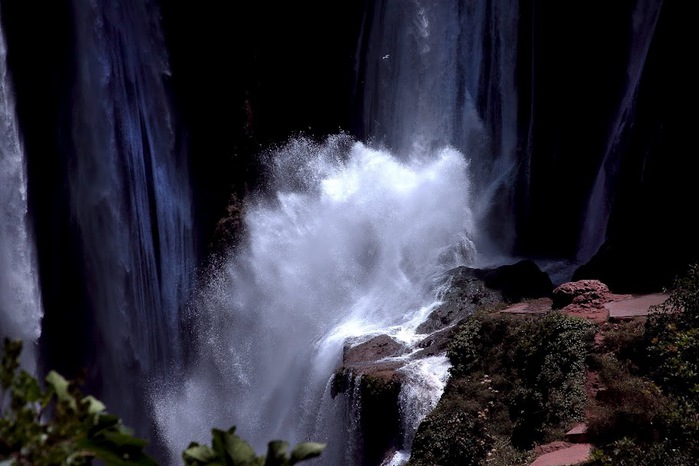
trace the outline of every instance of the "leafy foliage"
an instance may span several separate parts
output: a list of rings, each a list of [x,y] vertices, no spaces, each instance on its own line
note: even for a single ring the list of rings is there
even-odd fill
[[[471,317],[460,326],[450,343],[447,354],[452,364],[450,380],[439,404],[420,426],[413,443],[410,465],[445,464],[482,464],[485,460],[509,464],[517,458],[528,458],[527,449],[537,442],[549,440],[583,417],[586,400],[584,385],[585,360],[592,346],[594,326],[583,319],[572,317],[556,312],[550,312],[543,316],[511,316],[481,313]]]
[[[53,465],[57,464],[76,465],[90,464],[94,458],[113,465],[135,465],[152,466],[156,462],[143,451],[147,441],[133,436],[132,432],[122,424],[119,418],[108,413],[104,404],[90,396],[83,396],[75,385],[52,370],[45,379],[45,389],[41,388],[37,380],[25,371],[20,369],[18,360],[22,349],[22,342],[5,339],[0,377],[2,418],[0,418],[0,460],[19,465]]]
[[[121,466],[156,466],[156,461],[145,453],[146,441],[134,436],[118,417],[108,413],[104,404],[92,396],[84,396],[76,385],[52,370],[46,377],[43,389],[35,378],[19,367],[19,358],[23,343],[5,338],[4,343],[0,379],[0,466],[21,465],[47,466],[60,464],[81,466],[91,464],[93,460],[99,460],[108,465]],[[300,443],[287,455],[288,443],[280,440],[270,441],[267,456],[257,456],[251,446],[237,435],[233,426],[227,431],[212,429],[212,446],[191,443],[182,456],[186,466],[289,466],[319,456],[326,445],[313,442]]]
[[[696,464],[699,457],[699,302],[699,265],[692,265],[685,276],[678,278],[668,300],[651,312],[639,336],[618,341],[613,351],[598,355],[593,360],[602,382],[606,387],[603,398],[594,401],[589,431],[599,448],[595,451],[590,465],[650,465],[661,464],[684,465]]]
[[[653,378],[668,391],[678,396],[684,397],[694,408],[699,408],[699,265],[693,265],[686,275],[676,280],[674,290],[667,301],[660,306],[649,316],[646,326],[645,338],[647,343],[648,359],[647,365]]]
[[[224,465],[229,466],[290,466],[303,461],[314,458],[319,456],[325,447],[324,444],[313,442],[304,442],[299,444],[291,451],[290,456],[287,452],[289,446],[288,442],[277,440],[269,442],[267,456],[257,456],[251,445],[235,434],[235,427],[231,427],[227,432],[217,429],[212,429],[212,446],[202,445],[192,442],[182,455],[185,465],[190,466]]]

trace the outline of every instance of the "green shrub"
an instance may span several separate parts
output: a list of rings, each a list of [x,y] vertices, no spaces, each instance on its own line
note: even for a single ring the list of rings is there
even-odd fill
[[[520,382],[513,388],[508,401],[514,425],[512,439],[514,445],[525,449],[537,442],[552,440],[573,423],[583,419],[587,398],[584,386],[585,376],[585,361],[591,349],[594,335],[594,326],[585,320],[556,312],[551,312],[541,319],[529,321],[516,330],[517,341],[512,344],[509,356],[505,362],[511,364],[510,370]]]
[[[604,386],[597,399],[592,403],[588,420],[588,433],[596,443],[604,445],[627,439],[632,441],[651,442],[656,441],[666,429],[667,419],[671,402],[651,380],[630,374],[629,365],[620,361],[612,354],[597,355],[593,360],[593,367],[599,370],[600,380]]]
[[[447,353],[452,365],[450,380],[439,404],[420,426],[413,443],[410,465],[445,464],[481,464],[487,459],[489,464],[507,465],[532,455],[528,450],[537,442],[548,441],[582,418],[586,404],[584,385],[585,360],[592,346],[594,326],[584,320],[553,311],[542,316],[515,316],[481,313],[475,314],[459,327],[450,342]]]
[[[693,406],[699,404],[699,265],[692,265],[686,276],[676,279],[674,289],[667,301],[658,307],[650,314],[646,324],[645,340],[647,344],[647,366],[652,377],[668,392],[686,398]]]
[[[41,388],[37,380],[25,371],[19,369],[19,358],[22,348],[22,342],[5,339],[0,378],[2,393],[0,397],[0,462],[21,465],[89,465],[94,458],[111,465],[155,465],[155,461],[144,452],[146,441],[133,436],[132,432],[122,424],[119,418],[108,413],[100,401],[90,396],[83,396],[75,385],[69,382],[55,372],[50,372],[45,379],[45,390]]]
[[[638,443],[628,438],[622,438],[609,445],[604,449],[594,449],[587,466],[657,466],[661,465],[676,466],[695,466],[697,462],[696,457],[689,452],[683,451],[667,439],[650,445]]]
[[[606,389],[593,405],[589,428],[598,447],[590,464],[599,465],[695,465],[699,459],[699,266],[693,265],[686,276],[677,279],[668,300],[650,312],[643,328],[643,332],[625,340],[619,345],[604,345],[607,353],[598,355],[593,362]]]
[[[411,456],[408,466],[458,465],[468,466],[482,464],[488,453],[492,448],[494,441],[488,430],[487,416],[487,409],[474,409],[463,405],[455,400],[444,403],[422,422],[415,436],[412,446]]]

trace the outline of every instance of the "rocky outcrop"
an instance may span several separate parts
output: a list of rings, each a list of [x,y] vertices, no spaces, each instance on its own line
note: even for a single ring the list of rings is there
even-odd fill
[[[355,345],[350,342],[346,343],[343,353],[343,364],[335,373],[332,386],[332,396],[351,390],[357,380],[365,376],[372,377],[377,383],[382,382],[387,384],[400,383],[400,375],[395,371],[404,365],[404,361],[394,360],[389,358],[405,354],[409,349],[388,335],[380,335]]]
[[[444,291],[441,297],[443,304],[436,308],[417,329],[418,333],[430,334],[446,327],[452,326],[459,321],[472,314],[479,305],[491,305],[502,301],[502,294],[486,285],[483,279],[478,277],[479,270],[463,266],[450,270],[444,277]]]
[[[345,347],[343,354],[343,365],[335,372],[330,393],[334,397],[341,393],[346,395],[349,406],[360,408],[352,410],[352,415],[358,418],[358,435],[361,441],[355,454],[355,463],[365,465],[380,464],[388,452],[398,450],[401,445],[401,425],[398,400],[402,380],[402,376],[398,370],[405,362],[389,358],[405,354],[408,350],[404,345],[387,335],[380,335],[353,346],[350,341]]]
[[[478,306],[507,302],[516,302],[526,298],[538,298],[550,295],[553,288],[551,280],[545,272],[541,271],[535,263],[527,260],[491,269],[478,269],[466,267],[458,267],[448,272],[445,277],[446,290],[442,297],[443,304],[436,309],[418,329],[419,332],[428,334],[453,325],[472,314]]]
[[[360,464],[380,464],[390,453],[402,447],[401,421],[398,397],[404,379],[400,369],[407,361],[400,357],[412,350],[388,335],[378,335],[367,340],[359,341],[349,341],[344,348],[342,365],[338,368],[333,379],[331,392],[333,397],[343,392],[352,407],[357,410],[359,434],[362,440],[355,463]],[[427,335],[417,346],[421,349],[410,357],[415,358],[427,357],[444,353],[458,323],[473,314],[479,306],[493,306],[532,297],[550,296],[552,288],[550,278],[531,261],[522,262],[493,269],[477,269],[466,267],[457,267],[446,273],[443,279],[441,303],[418,328],[417,332]]]

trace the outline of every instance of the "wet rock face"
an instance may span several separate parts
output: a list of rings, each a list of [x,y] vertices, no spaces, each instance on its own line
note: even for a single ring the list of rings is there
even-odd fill
[[[467,267],[458,267],[448,272],[445,278],[450,284],[442,299],[444,304],[437,308],[417,330],[421,333],[431,333],[452,325],[469,316],[481,305],[492,305],[503,302],[517,302],[527,298],[536,298],[549,296],[553,288],[552,282],[547,274],[539,269],[535,263],[529,260],[525,260],[514,264],[502,266],[492,269],[475,269]]]
[[[406,361],[385,359],[406,354],[408,348],[387,335],[380,335],[355,346],[347,345],[344,350],[342,366],[337,370],[333,379],[331,393],[334,398],[340,393],[344,393],[350,405],[359,408],[352,413],[358,418],[359,434],[361,438],[360,447],[356,453],[356,464],[371,465],[381,464],[390,452],[400,448],[402,439],[401,422],[398,399],[402,383],[402,374],[398,371]]]
[[[453,325],[472,314],[479,305],[495,304],[502,301],[502,294],[498,291],[487,287],[484,281],[478,277],[479,270],[462,266],[448,271],[444,279],[448,284],[447,290],[442,297],[443,304],[433,311],[427,319],[417,329],[418,333],[431,334],[437,331]]]
[[[346,367],[360,367],[368,363],[374,363],[381,359],[388,357],[399,356],[407,352],[409,348],[387,335],[380,335],[363,343],[353,346],[345,345],[343,357],[343,365]]]
[[[400,383],[400,374],[395,372],[406,363],[405,361],[385,359],[406,354],[409,348],[387,335],[380,335],[353,347],[351,342],[346,345],[344,349],[342,366],[336,371],[333,381],[331,393],[333,397],[340,393],[350,392],[357,381],[366,376],[376,381],[376,383],[382,382],[386,384]]]

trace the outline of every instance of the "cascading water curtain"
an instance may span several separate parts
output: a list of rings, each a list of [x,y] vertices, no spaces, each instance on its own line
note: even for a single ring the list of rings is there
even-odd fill
[[[627,55],[626,75],[623,90],[614,118],[611,123],[603,157],[590,193],[584,216],[585,221],[582,229],[578,248],[577,261],[584,264],[595,254],[606,238],[606,232],[615,194],[615,187],[619,172],[624,142],[633,123],[635,101],[648,54],[662,7],[663,2],[655,0],[639,0],[635,6],[631,18],[630,34],[631,38]]]
[[[164,377],[168,370],[175,374],[181,362],[180,312],[188,297],[193,265],[192,219],[189,178],[186,161],[176,152],[172,114],[164,84],[169,74],[168,61],[159,24],[158,6],[149,1],[128,0],[119,2],[74,0],[77,68],[73,105],[74,158],[70,161],[69,179],[74,217],[81,231],[87,282],[85,286],[97,329],[96,361],[101,378],[104,398],[110,408],[133,426],[143,429],[148,415],[146,400],[147,381]]]
[[[27,371],[35,371],[36,345],[41,332],[42,307],[40,295],[34,243],[28,211],[26,163],[16,118],[12,88],[6,64],[6,45],[3,31],[0,27],[0,337],[18,338],[24,340],[24,350],[21,362]]]
[[[518,24],[518,0],[483,1],[479,2],[414,0],[384,0],[371,3],[362,33],[364,46],[360,53],[358,78],[363,96],[363,133],[371,141],[385,145],[405,157],[448,144],[467,155],[473,177],[474,211],[479,225],[475,238],[481,261],[491,261],[509,253],[514,240],[514,214],[513,197],[517,163],[518,101],[516,83]]]

